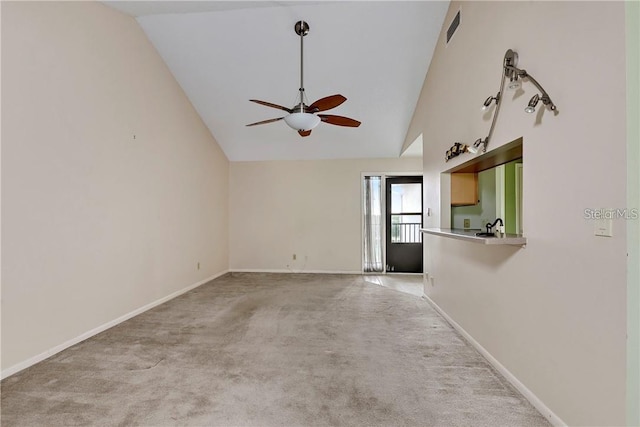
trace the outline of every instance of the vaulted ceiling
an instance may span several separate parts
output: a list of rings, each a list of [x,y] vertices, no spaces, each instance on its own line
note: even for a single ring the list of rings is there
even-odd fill
[[[374,1],[343,2],[143,1],[107,1],[105,3],[135,17],[230,160],[235,161],[253,160],[398,157],[431,59],[449,2],[443,1],[378,2]],[[328,95],[342,94],[349,100],[327,113],[351,117],[363,122],[357,129],[320,123],[309,137],[302,138],[282,121],[251,127],[245,124],[284,116],[286,112],[252,103],[248,99],[258,99],[289,107],[294,106],[300,83],[300,40],[293,30],[298,19],[310,24],[310,32],[304,39],[304,86],[309,103]]]

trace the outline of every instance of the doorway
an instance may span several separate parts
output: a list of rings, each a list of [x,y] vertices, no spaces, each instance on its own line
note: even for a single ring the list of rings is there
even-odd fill
[[[422,235],[420,229],[422,225],[422,214],[423,176],[388,176],[386,180],[385,190],[386,208],[386,260],[385,271],[389,273],[423,273],[423,258]]]

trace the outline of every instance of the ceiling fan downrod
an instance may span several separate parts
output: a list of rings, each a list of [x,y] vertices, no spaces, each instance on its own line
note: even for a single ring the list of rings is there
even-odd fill
[[[300,86],[299,90],[300,96],[300,102],[299,104],[300,112],[305,112],[304,97],[305,93],[303,75],[303,42],[304,38],[309,32],[310,27],[306,22],[301,20],[296,23],[294,28],[296,33],[300,36]]]

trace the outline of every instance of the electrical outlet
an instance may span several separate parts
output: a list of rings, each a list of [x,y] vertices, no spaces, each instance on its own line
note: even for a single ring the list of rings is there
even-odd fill
[[[292,257],[293,260],[296,260],[297,258],[296,254],[294,253]]]
[[[469,218],[465,218],[464,221],[464,227],[465,229],[469,229],[470,227],[470,220]]]

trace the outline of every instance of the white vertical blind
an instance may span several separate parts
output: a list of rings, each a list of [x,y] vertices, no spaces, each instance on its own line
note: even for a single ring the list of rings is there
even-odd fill
[[[363,210],[364,234],[364,272],[383,272],[382,251],[382,196],[381,192],[382,176],[365,176],[364,181],[364,206]]]

